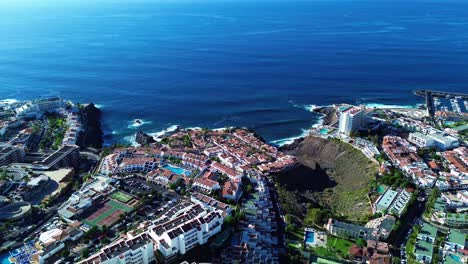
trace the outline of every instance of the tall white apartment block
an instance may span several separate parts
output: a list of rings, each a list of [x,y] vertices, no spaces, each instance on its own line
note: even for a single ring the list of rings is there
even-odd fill
[[[340,116],[339,125],[339,132],[348,135],[353,131],[358,130],[362,124],[364,116],[364,110],[358,107],[351,107],[341,112]]]

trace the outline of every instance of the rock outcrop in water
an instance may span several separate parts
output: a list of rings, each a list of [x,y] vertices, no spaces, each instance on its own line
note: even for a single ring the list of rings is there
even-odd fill
[[[144,146],[148,145],[152,143],[156,142],[153,137],[141,131],[138,131],[136,134],[136,142],[141,145]]]
[[[316,112],[324,115],[323,121],[323,125],[331,125],[337,122],[338,120],[336,113],[336,109],[334,107],[330,107],[326,106],[328,107],[322,107],[314,109],[314,112]]]
[[[81,111],[82,120],[83,120],[84,131],[81,143],[80,145],[83,147],[87,147],[102,148],[103,142],[103,133],[101,127],[101,118],[102,114],[100,109],[96,107],[92,102],[84,107]]]

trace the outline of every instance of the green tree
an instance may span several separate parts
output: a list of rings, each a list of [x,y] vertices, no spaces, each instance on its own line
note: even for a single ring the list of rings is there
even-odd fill
[[[67,247],[66,246],[62,252],[61,251],[61,255],[63,258],[67,258],[70,254],[70,253]]]
[[[82,259],[83,258],[87,258],[89,255],[89,249],[88,248],[84,248],[81,254]]]
[[[322,217],[322,213],[320,208],[311,208],[311,207],[307,210],[307,214],[304,220],[304,224],[308,226],[315,225],[320,225]]]
[[[357,245],[361,247],[363,247],[367,246],[367,243],[365,239],[361,238],[359,238],[358,240],[357,238],[356,245]]]

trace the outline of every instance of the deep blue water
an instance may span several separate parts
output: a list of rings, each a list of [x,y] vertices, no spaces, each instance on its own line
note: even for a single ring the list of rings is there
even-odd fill
[[[85,4],[81,1],[23,1],[8,1],[0,3],[0,97],[23,99],[53,95],[81,102],[94,102],[102,106],[107,134],[114,132],[113,140],[120,140],[136,131],[130,126],[132,119],[139,118],[149,122],[139,128],[147,132],[157,132],[175,124],[187,127],[203,127],[246,126],[255,129],[269,141],[300,135],[302,131],[317,122],[318,116],[305,109],[308,104],[323,105],[341,102],[400,105],[413,105],[422,101],[410,92],[419,88],[467,92],[468,74],[468,1],[278,1],[141,1],[103,0]]]

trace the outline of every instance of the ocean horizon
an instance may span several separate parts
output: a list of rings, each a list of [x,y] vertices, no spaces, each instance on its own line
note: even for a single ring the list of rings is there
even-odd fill
[[[320,122],[320,115],[311,111],[313,107],[340,103],[363,104],[373,107],[391,106],[413,107],[424,101],[411,93],[417,89],[430,89],[465,93],[468,80],[468,3],[460,1],[447,2],[423,1],[410,2],[380,1],[141,1],[134,2],[117,0],[98,1],[84,5],[76,1],[54,1],[48,4],[30,0],[36,4],[0,3],[0,98],[23,100],[49,96],[59,96],[65,99],[83,103],[93,102],[102,110],[106,143],[132,143],[133,134],[139,130],[156,136],[177,126],[217,128],[233,126],[246,127],[255,131],[269,142],[280,144],[289,143]],[[134,124],[135,119],[143,120],[139,127]]]

